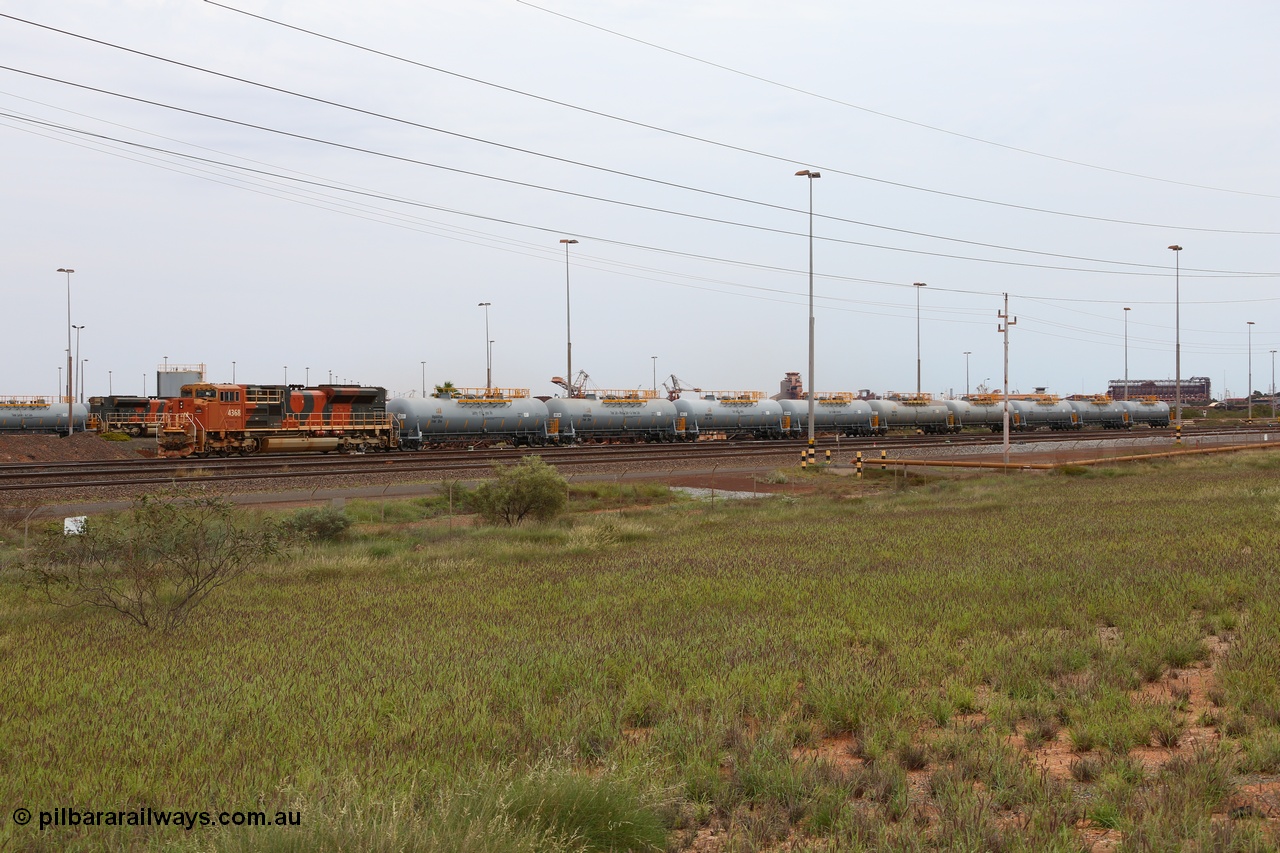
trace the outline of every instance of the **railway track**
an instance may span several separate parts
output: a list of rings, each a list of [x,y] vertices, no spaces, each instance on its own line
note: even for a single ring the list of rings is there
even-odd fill
[[[605,467],[609,469],[707,469],[733,461],[741,466],[794,464],[807,442],[722,441],[685,444],[594,445],[569,447],[449,449],[416,452],[338,456],[293,455],[170,460],[166,459],[14,463],[0,464],[0,493],[126,487],[172,487],[185,484],[255,481],[291,481],[343,477],[461,479],[486,473],[492,465],[536,454],[554,466],[577,474]],[[878,460],[882,449],[893,457],[966,448],[965,452],[998,451],[1003,440],[999,434],[973,433],[944,436],[911,435],[858,438],[820,437],[816,444],[818,461],[825,460],[829,450],[835,463],[847,465],[855,451],[862,450],[868,464]],[[1150,443],[1169,444],[1173,439],[1171,430],[1017,433],[1010,444],[1105,443],[1150,439]],[[1187,441],[1238,440],[1267,432],[1267,427],[1186,430]]]

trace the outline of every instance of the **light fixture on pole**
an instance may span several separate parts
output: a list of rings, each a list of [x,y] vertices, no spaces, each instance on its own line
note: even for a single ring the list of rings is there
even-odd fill
[[[969,358],[971,354],[971,351],[965,351],[964,354],[966,361],[966,378],[965,393],[966,399],[969,395]]]
[[[68,406],[68,435],[74,433],[74,411],[73,404],[74,400],[72,352],[71,347],[71,302],[70,275],[76,271],[70,268],[59,268],[57,272],[64,273],[66,278],[68,331],[67,352],[67,379],[66,394]]]
[[[113,396],[113,382],[112,371],[110,370],[108,371],[109,381],[109,391],[108,396]]]
[[[1167,248],[1175,253],[1175,411],[1175,425],[1176,443],[1181,444],[1182,412],[1180,370],[1180,254],[1182,246],[1174,244]]]
[[[309,366],[304,366],[304,385],[309,386]]]
[[[1124,327],[1124,400],[1129,401],[1129,381],[1128,358],[1128,336],[1127,329],[1130,307],[1123,307]]]
[[[565,377],[566,387],[566,396],[573,396],[572,390],[574,379],[572,372],[571,314],[570,305],[569,246],[579,242],[575,239],[564,238],[559,241],[565,248],[566,311],[567,368]]]
[[[808,388],[807,392],[808,404],[807,414],[808,424],[808,464],[815,464],[815,434],[814,429],[816,388],[814,379],[815,361],[814,338],[815,334],[814,301],[813,225],[813,180],[822,177],[820,172],[805,169],[796,172],[795,175],[806,177],[809,189],[809,264],[808,287]]]
[[[1248,397],[1248,422],[1252,421],[1253,400],[1252,377],[1252,353],[1251,338],[1252,328],[1254,321],[1247,321],[1247,348],[1248,380],[1246,389]]]
[[[913,287],[915,288],[917,305],[917,377],[916,399],[922,398],[921,375],[921,337],[920,314],[920,290],[928,285],[922,282],[914,282]]]
[[[491,342],[489,338],[489,314],[490,302],[482,302],[477,305],[485,309],[485,330],[486,352],[486,390],[492,389],[491,349]]]

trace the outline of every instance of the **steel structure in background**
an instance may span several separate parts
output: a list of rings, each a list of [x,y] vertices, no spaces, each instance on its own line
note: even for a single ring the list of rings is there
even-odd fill
[[[808,409],[807,413],[808,423],[808,462],[813,465],[815,453],[814,415],[814,391],[816,387],[814,378],[815,360],[814,336],[815,332],[814,307],[813,221],[813,180],[822,177],[820,172],[805,169],[796,172],[795,176],[806,176],[809,189],[809,247],[808,306]]]
[[[69,268],[58,268],[57,272],[64,273],[66,278],[67,304],[67,326],[68,330],[67,349],[67,392],[68,414],[68,435],[74,434],[74,414],[73,409],[74,403],[73,370],[71,342],[71,299],[70,276],[76,270]]]
[[[567,351],[567,366],[565,378],[571,383],[566,392],[572,397],[571,385],[573,377],[572,360],[570,295],[570,279],[569,246],[579,242],[575,239],[562,238],[558,241],[565,246],[565,271],[566,293],[566,329]]]
[[[1167,247],[1175,253],[1175,416],[1175,425],[1176,443],[1181,444],[1182,414],[1180,356],[1180,253],[1183,248],[1176,244]]]
[[[1252,327],[1255,321],[1246,321],[1247,327],[1247,351],[1248,378],[1247,382],[1248,410],[1247,419],[1252,422],[1253,414],[1252,362],[1252,350],[1251,339]]]
[[[492,388],[491,342],[489,336],[489,309],[492,303],[487,302],[478,303],[478,307],[484,308],[485,318],[486,363],[486,388]]]
[[[1004,312],[998,312],[998,318],[1005,322],[998,324],[998,329],[1004,336],[1004,374],[1003,397],[1003,431],[1002,448],[1003,460],[1006,465],[1009,461],[1010,445],[1009,385],[1009,328],[1017,322],[1016,318],[1010,318],[1008,311],[1008,294],[1004,293]]]
[[[920,291],[928,285],[923,282],[914,282],[913,287],[916,293],[917,347],[917,375],[916,396],[920,397],[922,393],[921,374],[921,334],[920,311]]]
[[[1125,387],[1124,400],[1129,401],[1129,376],[1128,353],[1128,318],[1131,307],[1124,307],[1124,379]]]

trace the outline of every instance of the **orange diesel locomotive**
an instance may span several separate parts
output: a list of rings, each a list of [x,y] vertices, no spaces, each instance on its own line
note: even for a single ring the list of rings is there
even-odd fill
[[[262,453],[343,451],[347,452],[384,451],[399,446],[395,419],[386,412],[386,389],[379,387],[321,385],[317,387],[199,383],[181,386],[181,396],[168,400],[161,417],[158,440],[161,455],[168,457],[246,455]]]

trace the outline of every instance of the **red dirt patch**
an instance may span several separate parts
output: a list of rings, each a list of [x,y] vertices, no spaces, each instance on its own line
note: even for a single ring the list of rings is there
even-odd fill
[[[75,461],[106,461],[118,459],[137,459],[140,455],[132,442],[117,442],[104,440],[95,433],[78,433],[68,437],[49,434],[29,435],[0,435],[0,462],[52,462]]]

